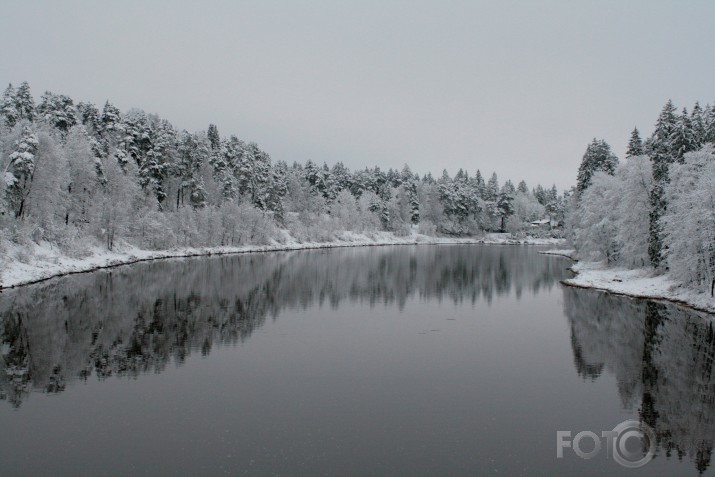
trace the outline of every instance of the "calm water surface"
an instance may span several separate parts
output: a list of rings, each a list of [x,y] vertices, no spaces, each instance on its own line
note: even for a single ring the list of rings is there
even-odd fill
[[[568,276],[566,259],[538,255],[535,248],[466,245],[379,247],[309,251],[164,261],[69,277],[0,294],[0,471],[2,476],[37,475],[475,476],[480,475],[715,475],[710,464],[715,435],[714,336],[709,317],[675,307],[563,287],[558,281]],[[605,432],[628,418],[652,426],[659,441],[655,459],[640,469],[624,469],[602,452],[589,461],[580,459],[569,449],[556,459],[557,430]],[[586,439],[583,450],[594,448]]]

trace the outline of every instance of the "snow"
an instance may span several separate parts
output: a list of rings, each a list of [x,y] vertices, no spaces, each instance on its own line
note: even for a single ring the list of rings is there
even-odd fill
[[[13,186],[17,180],[15,176],[10,172],[5,172],[4,175],[4,180],[7,186]]]
[[[612,268],[607,268],[605,262],[579,262],[570,267],[577,275],[573,278],[562,281],[566,285],[603,290],[632,297],[671,301],[703,311],[715,313],[715,299],[708,294],[689,289],[671,278],[666,274],[660,274],[651,269],[642,268],[638,269]]]
[[[24,285],[63,275],[87,272],[99,269],[158,259],[245,253],[343,247],[393,245],[438,244],[548,245],[562,243],[563,239],[545,238],[534,238],[514,239],[507,233],[497,233],[487,234],[481,238],[455,238],[433,237],[415,233],[401,238],[389,232],[375,232],[368,234],[349,232],[340,233],[337,240],[330,242],[298,242],[283,229],[280,243],[276,240],[270,245],[252,245],[232,247],[177,248],[157,251],[141,249],[124,244],[117,246],[113,252],[100,247],[93,247],[87,250],[85,258],[72,258],[64,254],[55,246],[47,242],[22,246],[4,242],[5,251],[0,255],[0,289]]]

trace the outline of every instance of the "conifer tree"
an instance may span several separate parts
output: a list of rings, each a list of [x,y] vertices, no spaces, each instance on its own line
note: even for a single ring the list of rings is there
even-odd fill
[[[513,204],[515,189],[509,180],[504,185],[499,193],[497,201],[497,206],[501,222],[500,231],[505,232],[506,230],[506,220],[514,214],[514,208]]]
[[[517,187],[517,191],[525,195],[527,195],[529,191],[528,187],[525,181],[524,180],[520,181],[520,182]]]
[[[217,126],[213,124],[210,124],[207,131],[207,136],[209,140],[210,144],[212,150],[219,150],[221,142]]]
[[[671,141],[674,136],[677,120],[675,113],[675,107],[670,99],[662,109],[656,124],[655,129],[651,138],[651,148],[650,155],[653,167],[653,188],[650,195],[651,208],[649,216],[649,238],[648,251],[651,264],[654,268],[658,268],[662,260],[662,226],[659,220],[666,210],[666,203],[664,188],[668,181],[668,166],[674,162],[676,158]]]
[[[417,185],[415,181],[411,180],[412,181],[403,182],[403,186],[406,192],[410,210],[410,220],[413,225],[418,225],[420,220],[419,199],[417,189]]]
[[[671,151],[676,161],[682,162],[683,156],[687,153],[697,149],[697,141],[695,132],[689,115],[686,108],[683,107],[682,114],[676,117],[675,126],[669,139]]]
[[[478,169],[475,176],[475,185],[477,194],[480,199],[484,199],[485,197],[486,186],[485,181],[479,169]]]
[[[16,106],[15,88],[10,83],[7,88],[6,88],[0,101],[0,114],[3,116],[5,124],[9,127],[14,126],[19,119],[19,115]]]
[[[590,185],[593,174],[597,171],[603,171],[610,175],[614,174],[619,159],[612,152],[610,147],[605,141],[594,138],[587,148],[578,171],[577,182],[577,190],[580,194]]]
[[[18,120],[25,119],[29,121],[34,121],[34,114],[35,106],[33,98],[31,94],[29,84],[24,80],[17,89],[15,99],[15,103],[18,116]]]
[[[493,173],[486,185],[484,196],[484,200],[493,202],[497,201],[499,193],[499,186],[497,174]]]
[[[694,150],[698,149],[705,143],[706,133],[706,122],[704,114],[705,113],[698,102],[696,102],[691,113],[690,121],[693,133],[695,143]]]
[[[72,99],[65,95],[55,94],[48,91],[42,95],[40,102],[37,106],[36,111],[38,117],[42,119],[65,134],[73,125],[77,124],[77,113]]]
[[[704,134],[703,143],[708,143],[715,144],[715,105],[707,105],[705,109],[703,114],[704,128]]]
[[[644,149],[643,142],[640,136],[638,129],[634,128],[631,135],[627,148],[626,155],[627,158],[633,157],[640,156],[644,154]]]

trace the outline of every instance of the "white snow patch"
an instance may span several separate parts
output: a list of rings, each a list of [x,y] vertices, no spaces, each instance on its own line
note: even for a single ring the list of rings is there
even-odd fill
[[[677,302],[701,310],[715,314],[715,299],[708,294],[690,289],[673,280],[666,274],[658,274],[654,270],[643,268],[639,269],[609,268],[602,262],[579,262],[570,267],[577,275],[573,278],[564,280],[564,284],[598,289],[639,298],[657,299]]]

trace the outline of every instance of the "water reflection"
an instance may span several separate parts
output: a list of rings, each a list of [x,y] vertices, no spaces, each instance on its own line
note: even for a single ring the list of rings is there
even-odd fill
[[[458,303],[482,300],[489,302],[496,296],[512,293],[518,298],[526,291],[534,293],[554,286],[563,275],[564,261],[545,259],[525,247],[447,246],[423,247],[379,247],[263,254],[158,262],[65,278],[0,294],[0,381],[0,398],[18,408],[31,392],[60,393],[72,380],[116,376],[134,377],[146,372],[161,372],[169,363],[182,363],[193,351],[208,355],[214,346],[243,342],[269,318],[275,319],[284,308],[305,308],[327,305],[337,308],[343,300],[402,307],[411,298],[446,300]]]
[[[615,375],[618,383],[618,391],[625,409],[637,410],[640,420],[656,430],[659,450],[668,457],[690,458],[699,472],[703,473],[710,465],[715,435],[715,377],[713,373],[713,360],[715,353],[715,337],[711,317],[667,304],[622,298],[599,292],[564,287],[564,307],[571,326],[572,344],[576,370],[585,380],[596,380],[604,370]]]

